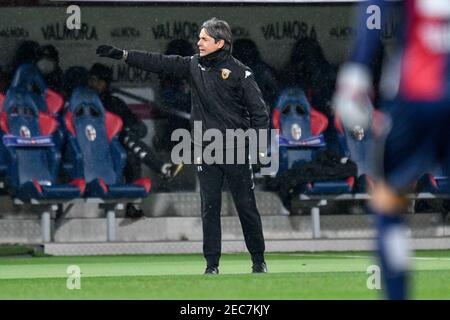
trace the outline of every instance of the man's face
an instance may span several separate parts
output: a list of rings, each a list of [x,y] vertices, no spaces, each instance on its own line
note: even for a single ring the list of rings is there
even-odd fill
[[[197,44],[199,49],[199,55],[202,57],[214,52],[222,48],[225,43],[225,41],[224,40],[220,40],[216,42],[215,39],[208,35],[205,29],[203,28],[202,28],[199,35],[199,40]]]
[[[91,75],[88,80],[88,85],[100,94],[107,90],[107,85],[105,81],[101,79],[94,75]]]

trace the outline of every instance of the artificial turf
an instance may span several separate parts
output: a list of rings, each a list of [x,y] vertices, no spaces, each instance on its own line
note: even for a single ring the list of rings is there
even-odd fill
[[[246,254],[223,254],[221,261],[219,276],[203,276],[204,261],[201,255],[184,254],[172,255],[106,256],[62,257],[5,256],[0,257],[0,299],[194,299],[319,299],[376,299],[381,298],[380,290],[369,290],[366,284],[368,277],[367,268],[377,263],[369,252],[327,252],[323,253],[275,253],[267,254],[266,258],[269,269],[269,274],[251,274],[250,257]],[[412,299],[450,299],[450,250],[417,251],[413,260]],[[72,265],[78,266],[81,272],[80,289],[68,290],[67,285],[68,277],[67,268]]]

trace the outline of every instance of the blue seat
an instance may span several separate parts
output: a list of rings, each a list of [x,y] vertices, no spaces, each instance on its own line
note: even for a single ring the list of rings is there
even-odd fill
[[[47,113],[58,118],[62,110],[64,104],[64,100],[61,95],[46,86],[46,84],[42,75],[38,68],[33,64],[22,64],[17,69],[11,83],[10,88],[14,88],[21,87],[42,97],[43,101],[38,103],[39,110]]]
[[[76,181],[69,184],[59,183],[58,178],[61,161],[60,144],[55,137],[58,127],[58,123],[55,119],[44,112],[40,111],[38,106],[41,97],[21,87],[9,88],[0,116],[0,125],[2,141],[1,145],[4,151],[6,170],[6,180],[9,190],[13,196],[24,200],[35,199],[69,199],[78,197],[83,193]]]
[[[345,152],[346,156],[356,163],[358,168],[358,174],[354,190],[355,193],[365,193],[370,192],[374,185],[373,169],[376,156],[375,141],[377,137],[381,135],[383,125],[386,121],[385,116],[380,110],[373,110],[372,126],[366,130],[360,127],[356,127],[351,130],[349,130],[343,127],[339,119],[339,115],[336,115],[335,120],[335,125],[338,132],[340,141],[342,148]]]
[[[6,149],[3,144],[4,143],[0,143],[0,178],[4,178],[4,176],[6,172]],[[5,96],[3,93],[0,93],[0,113],[2,109],[3,111],[3,105],[6,97]],[[2,138],[3,134],[0,130],[0,139]]]
[[[118,135],[122,129],[122,120],[117,116],[105,110],[97,94],[92,90],[85,88],[77,88],[73,93],[69,102],[68,111],[64,118],[66,128],[69,133],[65,158],[65,168],[72,178],[84,179],[86,186],[85,196],[90,197],[110,199],[121,198],[139,198],[147,196],[150,191],[151,185],[150,179],[144,178],[138,180],[131,184],[124,184],[123,173],[126,162],[126,153],[118,139]]]
[[[279,142],[280,168],[277,175],[279,175],[296,165],[310,162],[315,158],[319,151],[324,151],[326,144],[322,132],[324,132],[328,126],[328,120],[326,116],[318,111],[312,108],[303,90],[299,88],[289,88],[282,92],[274,109],[272,115],[273,127],[280,130]],[[306,194],[336,194],[347,193],[352,191],[354,179],[345,179],[347,180],[329,181],[313,181],[306,183],[300,192]]]
[[[338,194],[351,193],[355,182],[355,177],[350,177],[345,180],[327,181],[321,181],[311,182],[306,185],[304,189],[304,194],[325,195],[331,195]]]
[[[415,189],[418,193],[431,193],[435,194],[440,193],[440,189],[438,181],[440,181],[431,173],[425,173],[425,174],[421,176],[418,180],[416,184]]]
[[[280,130],[279,145],[280,162],[278,174],[281,174],[290,168],[295,164],[311,161],[316,150],[325,146],[323,136],[316,135],[324,130],[324,128],[319,128],[313,131],[311,127],[311,118],[315,115],[302,89],[295,88],[291,88],[283,91],[280,96],[276,105],[272,113],[272,117],[273,127]],[[311,136],[315,136],[319,139],[312,139],[313,143],[307,146],[300,143],[310,141]],[[326,128],[328,122],[325,116],[322,124]]]
[[[450,179],[444,168],[437,168],[431,172],[428,172],[422,175],[418,180],[415,187],[415,191],[419,193],[445,194],[450,194]]]
[[[344,128],[341,123],[338,114],[335,118],[335,126],[337,130],[342,148],[344,151],[346,156],[357,164],[358,173],[354,188],[354,193],[368,193],[374,187],[373,169],[373,161],[375,158],[375,139],[384,122],[384,114],[378,110],[374,110],[372,120],[372,125],[370,129],[365,130],[361,127],[356,127],[351,130]]]

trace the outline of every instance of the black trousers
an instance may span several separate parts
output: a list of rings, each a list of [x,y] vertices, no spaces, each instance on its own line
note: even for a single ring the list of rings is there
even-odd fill
[[[252,257],[253,263],[260,263],[264,261],[264,253],[265,247],[261,219],[255,202],[253,175],[251,167],[247,164],[217,164],[207,165],[197,165],[197,172],[200,183],[203,236],[203,251],[208,266],[218,266],[221,253],[221,225],[220,216],[221,208],[222,188],[225,177],[237,210],[243,231],[246,245]]]

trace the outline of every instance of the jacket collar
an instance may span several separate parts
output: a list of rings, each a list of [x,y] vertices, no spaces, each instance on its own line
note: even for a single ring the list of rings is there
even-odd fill
[[[221,62],[227,59],[230,55],[230,53],[224,50],[218,50],[216,51],[203,57],[199,57],[199,61],[203,66],[208,67],[212,67],[217,65]]]

